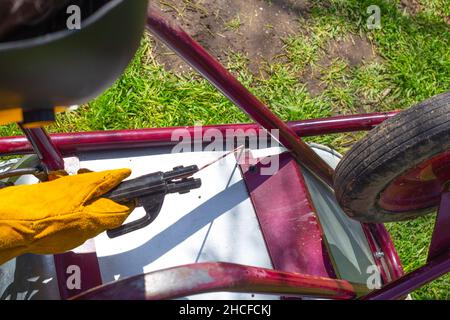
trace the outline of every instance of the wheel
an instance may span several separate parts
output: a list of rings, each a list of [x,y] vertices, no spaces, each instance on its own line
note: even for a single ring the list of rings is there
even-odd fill
[[[351,217],[362,222],[375,223],[397,221],[411,219],[434,211],[439,202],[440,196],[446,184],[450,179],[450,91],[429,99],[402,112],[392,118],[387,120],[368,133],[368,135],[353,146],[336,167],[334,185],[336,198],[343,210]]]

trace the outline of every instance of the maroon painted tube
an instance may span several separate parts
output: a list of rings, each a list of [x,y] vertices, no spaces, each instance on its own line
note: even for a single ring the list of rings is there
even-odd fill
[[[59,151],[64,155],[70,155],[79,152],[105,150],[117,150],[130,149],[140,147],[172,146],[177,144],[178,140],[174,141],[172,138],[175,130],[184,129],[195,142],[195,127],[172,127],[170,128],[160,128],[129,130],[82,132],[62,134],[54,134],[50,135],[52,142]],[[287,124],[301,137],[309,136],[355,131],[369,130],[398,113],[396,112],[390,112],[388,113],[375,113],[359,115],[341,116],[326,118],[314,119],[290,122]],[[0,155],[17,155],[33,153],[33,148],[25,137],[10,137],[0,138]],[[227,130],[240,131],[249,137],[253,133],[259,133],[260,127],[255,124],[232,124],[230,125],[222,125],[206,126],[202,127],[201,136],[210,129],[219,130],[225,137]]]
[[[229,72],[223,66],[192,38],[178,26],[168,22],[158,13],[156,8],[150,6],[148,11],[147,26],[150,32],[158,38],[175,52],[203,76],[227,97],[244,111],[254,120],[270,132],[271,130],[275,129],[279,130],[279,137],[282,144],[291,151],[298,163],[303,165],[319,178],[332,187],[333,181],[334,170],[322,159],[305,143],[301,139],[297,137],[294,131],[290,128],[280,119],[271,112],[269,108],[265,105],[252,94]]]
[[[380,271],[383,282],[386,283],[404,276],[404,272],[402,264],[391,238],[388,232],[383,224],[362,224],[363,230],[368,241],[369,246],[374,257],[375,262]],[[383,253],[383,257],[379,257],[375,254],[379,251]],[[381,263],[381,258],[386,263],[384,264]]]
[[[386,120],[398,114],[401,111],[393,111],[389,112],[385,112],[362,114],[339,116],[324,118],[311,119],[291,122],[286,122],[296,133],[300,137],[321,135],[339,133],[370,130],[372,129]]]
[[[449,272],[450,272],[450,252],[447,252],[434,259],[425,265],[414,271],[405,275],[404,276],[369,294],[361,298],[364,300],[390,300],[399,299],[405,296],[411,292],[432,281]]]
[[[388,269],[383,264],[381,260],[377,255],[376,253],[380,251],[381,247],[375,239],[375,235],[373,234],[372,233],[368,224],[361,224],[363,231],[368,243],[371,252],[375,263],[380,273],[381,278],[384,284],[389,283],[392,279],[392,277]]]
[[[427,261],[430,261],[437,256],[441,254],[450,248],[450,192],[448,191],[442,194],[438,212],[436,219],[433,233],[430,245],[429,250]]]
[[[77,300],[157,300],[178,298],[202,293],[223,291],[232,292],[257,293],[298,297],[305,296],[338,299],[352,299],[368,290],[364,286],[351,283],[347,281],[280,271],[248,266],[220,262],[216,263],[202,263],[180,266],[131,277],[91,289],[84,293],[72,299]]]
[[[379,245],[384,255],[385,260],[389,269],[390,277],[394,280],[398,279],[404,275],[403,267],[400,259],[395,248],[392,240],[384,224],[368,224],[369,228],[372,234]]]
[[[22,130],[31,144],[33,150],[38,156],[41,161],[45,166],[47,170],[51,171],[55,171],[64,169],[64,161],[58,149],[54,144],[47,134],[44,129],[38,128],[28,129],[20,126]]]

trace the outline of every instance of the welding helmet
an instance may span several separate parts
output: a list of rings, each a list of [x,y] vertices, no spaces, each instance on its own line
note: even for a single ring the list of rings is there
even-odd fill
[[[11,122],[22,122],[25,127],[35,127],[53,121],[55,109],[85,103],[99,95],[116,81],[132,59],[140,43],[145,24],[147,9],[147,0],[30,0],[12,1],[15,6],[10,6],[9,11],[3,10],[3,21],[10,21],[9,25],[2,29],[0,24],[0,124]],[[1,3],[6,6],[8,1]]]

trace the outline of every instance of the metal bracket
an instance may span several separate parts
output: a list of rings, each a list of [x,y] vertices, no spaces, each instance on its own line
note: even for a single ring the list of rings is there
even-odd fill
[[[442,194],[440,203],[436,219],[433,233],[429,250],[427,261],[429,262],[438,256],[444,253],[450,249],[450,187],[449,189],[450,184],[448,183],[445,188],[446,191]]]

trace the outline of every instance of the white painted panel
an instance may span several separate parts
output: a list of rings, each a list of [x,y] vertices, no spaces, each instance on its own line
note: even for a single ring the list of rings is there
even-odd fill
[[[234,156],[229,156],[200,172],[194,176],[202,179],[202,187],[187,194],[175,194],[167,196],[160,214],[152,224],[138,231],[110,240],[105,233],[95,238],[96,246],[103,282],[109,282],[121,278],[170,267],[199,262],[210,262],[221,261],[269,268],[273,268],[260,230],[256,215]],[[196,164],[200,167],[220,157],[223,152],[199,152],[172,154],[163,149],[154,149],[152,155],[148,155],[149,151],[116,153],[95,154],[95,159],[90,159],[89,154],[80,158],[82,167],[97,171],[125,167],[133,167],[132,178],[157,171],[168,171],[177,166]],[[233,299],[268,298],[268,296],[242,294],[238,293],[215,293],[190,297],[198,299]],[[132,213],[127,222],[140,217],[145,213],[140,207]]]

